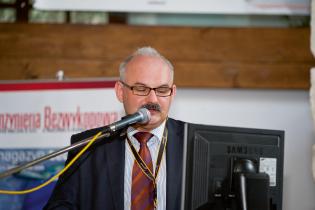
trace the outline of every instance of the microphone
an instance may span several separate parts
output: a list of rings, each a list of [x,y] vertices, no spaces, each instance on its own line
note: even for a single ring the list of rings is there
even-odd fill
[[[149,110],[145,108],[140,108],[137,112],[133,114],[127,115],[124,117],[119,121],[113,123],[105,127],[103,131],[101,132],[114,132],[118,130],[122,129],[130,125],[137,123],[144,124],[148,123],[151,117]]]

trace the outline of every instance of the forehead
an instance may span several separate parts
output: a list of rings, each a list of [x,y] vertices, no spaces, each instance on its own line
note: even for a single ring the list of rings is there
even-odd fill
[[[127,82],[136,83],[141,83],[150,85],[161,84],[167,84],[170,82],[171,78],[171,71],[169,67],[163,59],[159,57],[153,56],[149,56],[139,55],[134,58],[128,63],[126,67],[125,78]]]

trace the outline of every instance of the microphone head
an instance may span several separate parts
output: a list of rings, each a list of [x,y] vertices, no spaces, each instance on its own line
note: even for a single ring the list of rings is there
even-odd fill
[[[141,116],[142,120],[138,122],[141,124],[145,124],[149,122],[151,117],[150,111],[146,108],[140,108],[138,111],[138,112]]]

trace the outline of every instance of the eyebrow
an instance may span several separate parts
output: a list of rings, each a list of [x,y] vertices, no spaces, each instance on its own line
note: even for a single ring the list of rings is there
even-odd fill
[[[145,84],[138,82],[137,82],[133,85],[137,85],[146,86]]]

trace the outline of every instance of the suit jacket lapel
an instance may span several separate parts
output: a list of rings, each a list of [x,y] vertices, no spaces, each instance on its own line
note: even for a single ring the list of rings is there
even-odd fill
[[[123,210],[124,208],[124,177],[125,147],[125,140],[126,136],[124,135],[125,136],[121,136],[117,139],[115,139],[113,143],[109,144],[106,151],[107,157],[107,164],[109,176],[111,190],[112,190],[113,199],[115,204],[115,209],[119,210]]]
[[[166,152],[167,176],[167,200],[166,205],[168,210],[180,209],[181,188],[182,176],[182,166],[183,146],[182,148],[183,142],[183,133],[182,126],[177,125],[174,120],[169,119],[167,123],[168,133],[168,140]]]

